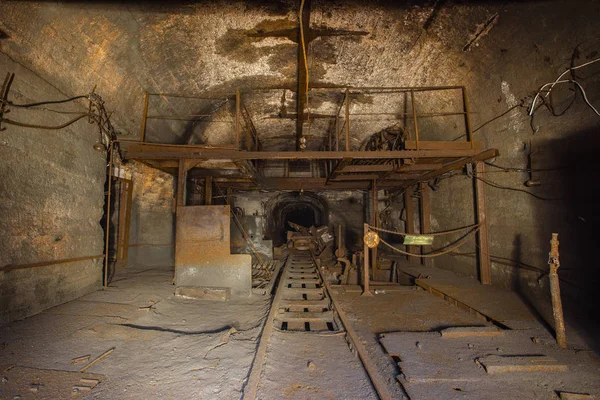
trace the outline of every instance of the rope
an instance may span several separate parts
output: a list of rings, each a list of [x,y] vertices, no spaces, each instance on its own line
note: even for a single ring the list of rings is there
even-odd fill
[[[441,236],[454,233],[459,232],[477,227],[479,227],[479,223],[471,225],[446,231],[431,233],[422,234],[406,233],[388,230],[368,225],[369,228],[376,231],[382,232],[404,236]]]
[[[456,242],[457,244],[443,251],[434,253],[422,254],[416,254],[404,251],[397,248],[388,243],[380,238],[380,242],[384,244],[393,250],[404,255],[406,255],[421,258],[431,258],[441,256],[452,252],[460,247],[466,243],[466,239],[472,234],[476,232],[481,228],[478,226],[467,234],[461,239]]]

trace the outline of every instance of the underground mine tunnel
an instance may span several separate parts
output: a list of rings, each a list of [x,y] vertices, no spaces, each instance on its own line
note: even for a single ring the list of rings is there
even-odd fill
[[[591,399],[600,397],[600,360],[598,236],[600,64],[600,1],[334,1],[312,0],[230,1],[28,1],[0,1],[0,212],[0,399],[79,399]]]

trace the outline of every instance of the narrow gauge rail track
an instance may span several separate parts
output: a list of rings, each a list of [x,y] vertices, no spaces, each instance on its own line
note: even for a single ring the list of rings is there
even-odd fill
[[[294,250],[288,258],[283,268],[278,286],[266,321],[263,330],[247,382],[244,388],[243,400],[253,400],[257,398],[268,351],[271,344],[271,338],[274,333],[301,333],[307,335],[327,335],[338,336],[345,339],[349,347],[348,351],[359,357],[363,370],[371,385],[371,390],[374,398],[391,399],[392,397],[385,383],[378,376],[374,376],[375,366],[368,358],[366,350],[351,327],[347,330],[348,322],[343,314],[335,307],[335,303],[330,294],[329,285],[325,282],[310,251],[302,251]],[[351,397],[353,393],[347,393]]]

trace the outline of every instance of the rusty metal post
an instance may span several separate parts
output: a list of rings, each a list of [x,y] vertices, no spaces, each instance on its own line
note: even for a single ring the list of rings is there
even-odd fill
[[[420,189],[420,225],[422,234],[426,234],[431,232],[431,213],[430,192],[429,187],[427,183],[421,182],[419,187]],[[424,266],[431,266],[431,258],[424,257],[420,260]],[[427,253],[423,245],[421,248],[421,254]]]
[[[149,100],[149,92],[147,91],[146,90],[145,95],[144,106],[142,122],[141,132],[140,137],[140,141],[142,142],[146,141],[145,140],[146,127],[148,110]]]
[[[108,287],[108,277],[109,255],[110,229],[111,207],[112,174],[113,162],[113,142],[111,141],[108,151],[109,151],[109,161],[107,179],[108,179],[107,186],[108,186],[107,191],[106,222],[105,239],[104,280],[103,284],[104,288]]]
[[[487,285],[491,284],[491,264],[488,239],[488,230],[486,206],[485,187],[484,182],[479,179],[475,179],[476,222],[479,224],[479,229],[477,232],[477,240],[478,244],[477,249],[480,279],[481,283]],[[475,162],[475,177],[484,175],[485,171],[484,164],[481,162]]]
[[[345,95],[346,99],[345,114],[345,131],[346,151],[350,151],[350,131],[349,133],[350,125],[349,117],[350,115],[349,110],[350,102],[349,95],[349,91],[347,87]]]
[[[405,230],[407,234],[415,234],[414,221],[414,203],[411,194],[411,188],[408,188],[404,193],[404,199],[406,214],[406,219]],[[414,254],[415,248],[414,246],[406,246],[406,251]],[[409,262],[415,262],[416,258],[413,256],[408,256],[407,258]]]
[[[364,244],[364,264],[363,291],[362,296],[372,296],[369,286],[370,281],[369,272],[369,247],[364,239],[369,231],[369,225],[366,223],[364,223],[364,234],[363,238]]]
[[[411,95],[411,105],[413,117],[413,121],[415,133],[415,138],[416,150],[419,150],[419,134],[417,118],[417,113],[415,103],[414,95],[414,91],[412,89],[410,93]]]
[[[378,227],[377,217],[378,215],[378,204],[377,189],[377,185],[376,180],[373,180],[372,185],[372,207],[371,226]],[[378,251],[377,246],[372,249],[372,265],[374,273],[374,280],[376,280],[375,275],[377,271],[378,267]]]
[[[556,340],[561,348],[567,348],[567,344],[561,298],[558,271],[560,264],[558,246],[559,248],[558,233],[552,233],[552,238],[550,242],[551,248],[549,255],[549,260],[548,262],[550,266],[549,277],[552,302],[555,325]]]
[[[237,90],[236,91],[236,105],[235,128],[235,143],[234,148],[238,149],[238,151],[241,147],[240,143],[241,127],[241,97],[239,89]]]

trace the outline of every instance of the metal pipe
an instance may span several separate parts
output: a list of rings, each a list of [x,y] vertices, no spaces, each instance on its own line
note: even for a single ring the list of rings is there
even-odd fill
[[[370,278],[369,275],[369,248],[366,241],[366,236],[369,231],[369,225],[366,223],[364,223],[364,239],[363,237],[364,245],[364,250],[363,248],[364,256],[364,264],[363,291],[362,296],[373,296],[370,292],[369,283]]]
[[[562,306],[560,291],[560,286],[559,282],[558,269],[560,265],[558,246],[559,248],[558,233],[552,233],[552,238],[550,242],[551,248],[549,255],[549,260],[548,262],[550,266],[549,277],[555,327],[556,338],[558,345],[562,348],[567,348],[567,344]]]

